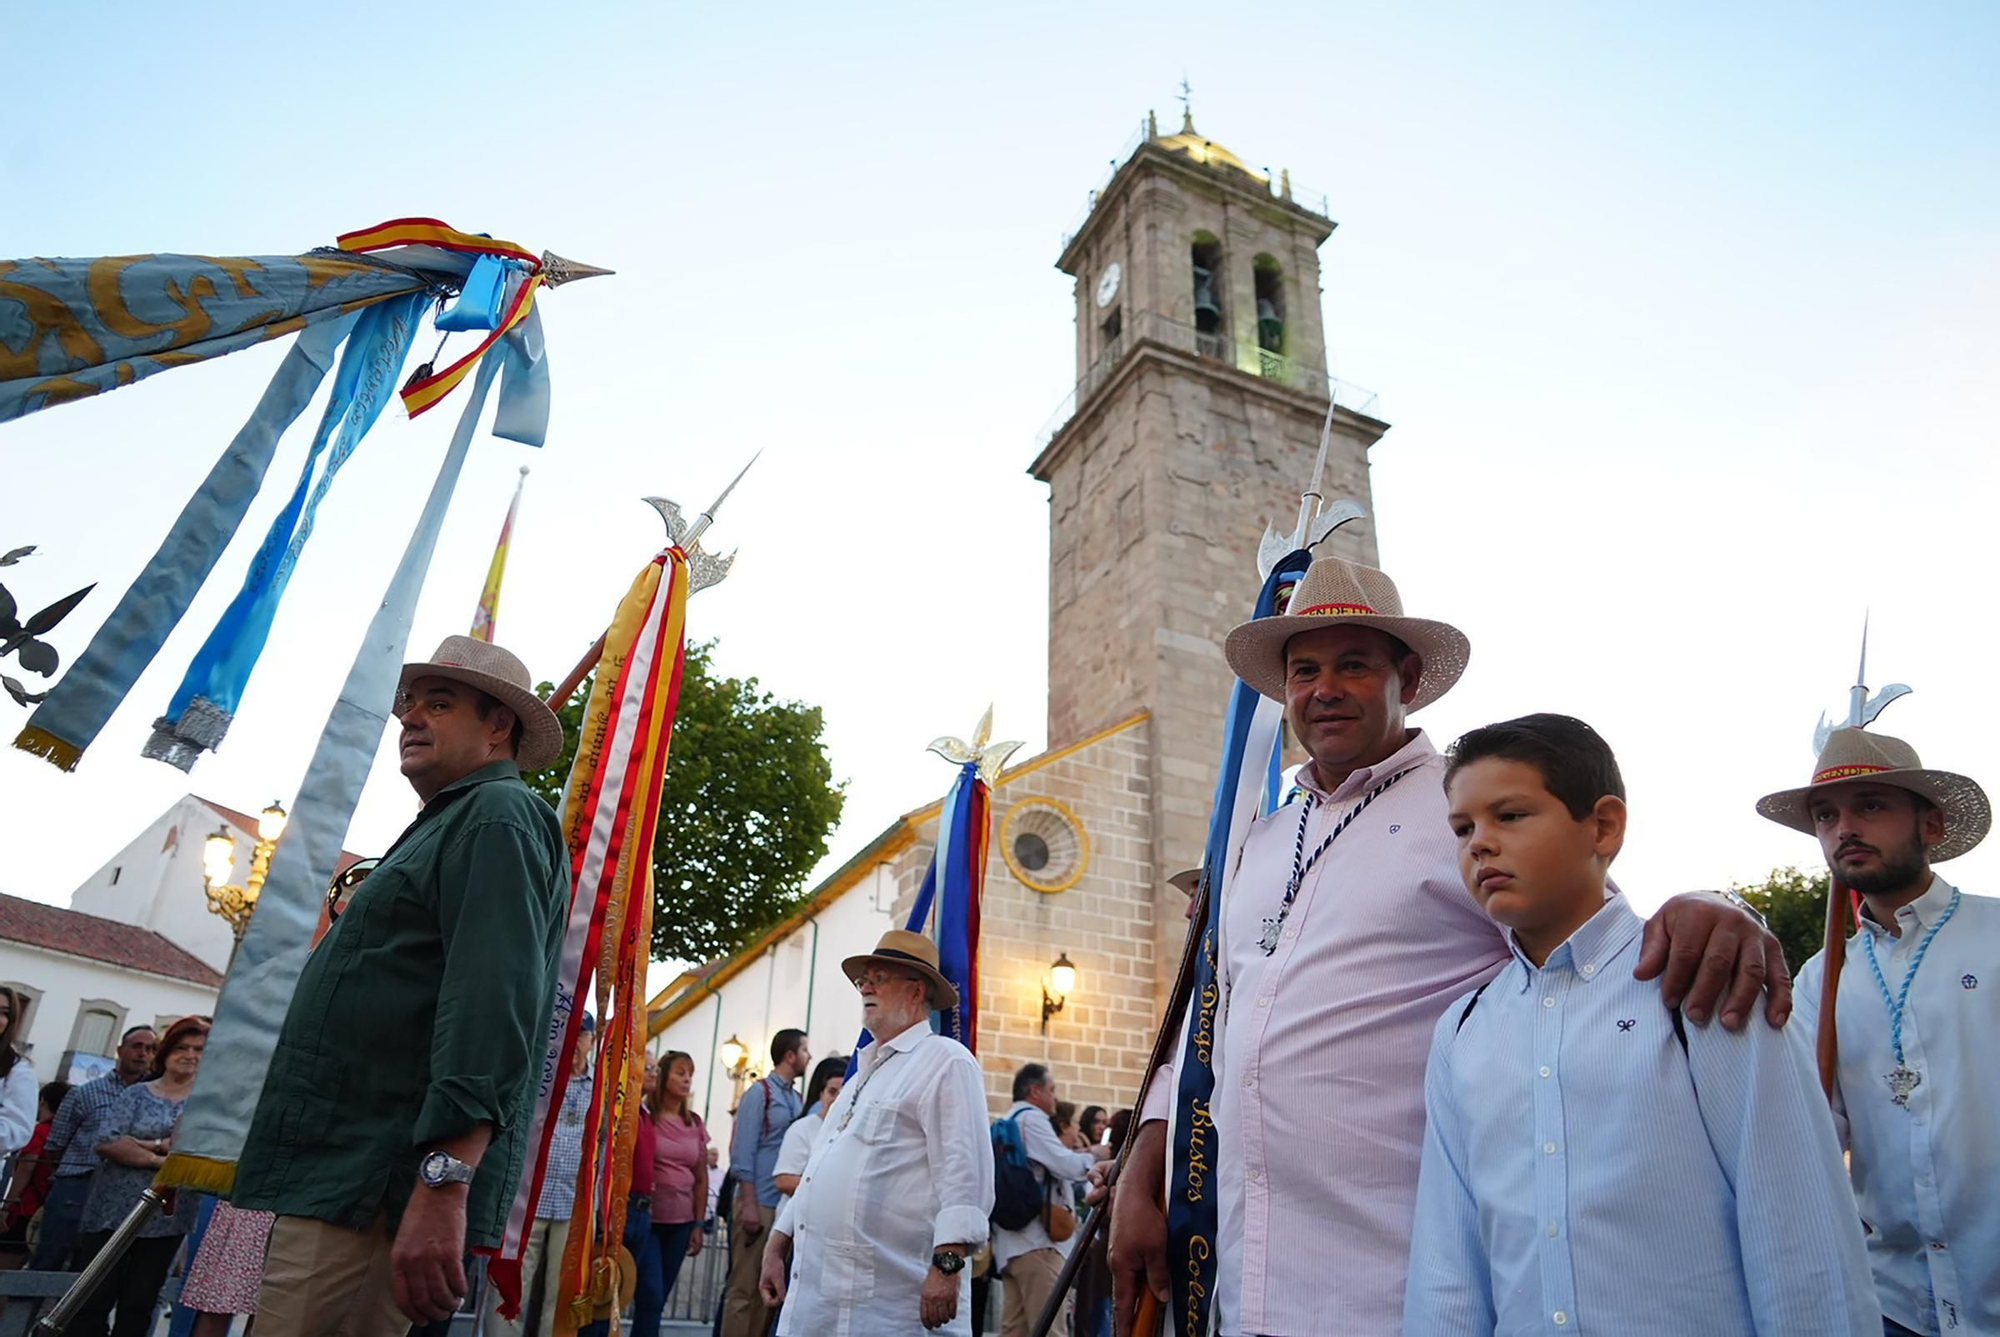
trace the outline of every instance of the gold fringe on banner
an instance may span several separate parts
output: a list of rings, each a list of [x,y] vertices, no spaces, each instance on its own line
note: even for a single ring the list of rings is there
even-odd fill
[[[235,1162],[218,1160],[189,1153],[172,1151],[156,1173],[154,1186],[158,1188],[184,1188],[225,1196],[232,1191],[237,1167]]]
[[[74,771],[81,757],[81,748],[32,725],[24,727],[13,742],[15,748],[50,761],[64,771]]]

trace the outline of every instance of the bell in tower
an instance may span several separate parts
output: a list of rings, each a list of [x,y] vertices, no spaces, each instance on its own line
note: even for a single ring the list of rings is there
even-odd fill
[[[1196,234],[1192,248],[1193,308],[1195,329],[1198,334],[1214,334],[1219,332],[1223,323],[1223,310],[1220,299],[1219,276],[1221,249],[1219,241],[1205,231]]]
[[[1277,261],[1269,255],[1259,255],[1253,263],[1254,271],[1258,345],[1265,352],[1282,355],[1285,351],[1285,319],[1282,273]]]

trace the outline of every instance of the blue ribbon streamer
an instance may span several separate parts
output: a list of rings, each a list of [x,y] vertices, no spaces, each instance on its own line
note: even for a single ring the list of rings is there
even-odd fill
[[[1224,748],[1204,857],[1203,885],[1208,889],[1183,1053],[1180,1057],[1168,1185],[1168,1262],[1173,1281],[1172,1316],[1177,1337],[1206,1337],[1216,1285],[1219,1135],[1213,1121],[1212,1102],[1215,1080],[1213,1057],[1220,1003],[1218,933],[1222,911],[1220,894],[1236,844],[1239,790],[1252,764],[1266,803],[1274,786],[1277,749],[1272,746],[1270,759],[1248,757],[1261,696],[1239,679],[1234,685],[1225,726]],[[1310,554],[1301,548],[1279,561],[1265,581],[1252,617],[1263,618],[1276,614],[1283,587],[1293,585],[1311,562]]]
[[[421,293],[389,299],[364,310],[349,339],[325,409],[292,494],[270,526],[239,591],[195,657],[142,754],[189,771],[202,752],[217,747],[232,720],[269,635],[278,606],[333,479],[393,397],[427,297]],[[307,493],[322,454],[326,462],[316,485]]]

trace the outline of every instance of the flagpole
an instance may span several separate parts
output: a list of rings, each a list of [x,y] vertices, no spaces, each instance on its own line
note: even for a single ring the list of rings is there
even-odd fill
[[[495,634],[500,590],[511,542],[511,532],[516,519],[529,468],[525,465],[520,467],[516,490],[510,502],[489,568],[470,630],[470,638],[491,643]]]

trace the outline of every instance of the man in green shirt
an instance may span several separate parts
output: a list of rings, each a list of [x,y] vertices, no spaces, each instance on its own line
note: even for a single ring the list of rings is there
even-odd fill
[[[405,665],[398,698],[401,770],[424,805],[310,954],[282,1027],[235,1179],[234,1205],[276,1212],[258,1305],[258,1337],[401,1337],[410,1325],[449,1317],[465,1295],[464,1251],[498,1243],[527,1152],[524,1135],[549,1034],[571,886],[569,860],[557,816],[519,777],[560,754],[562,730],[514,654],[466,637],[449,637],[429,662]]]

